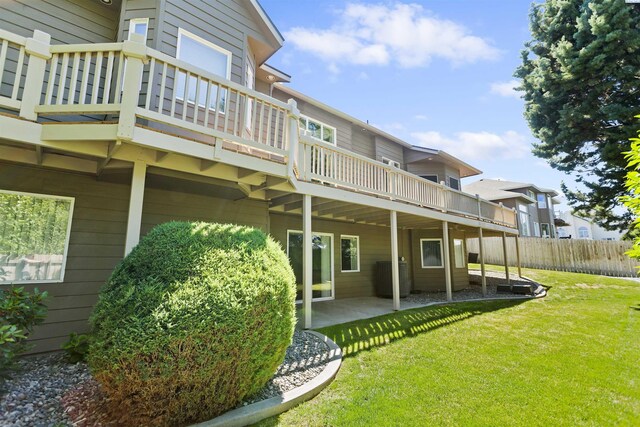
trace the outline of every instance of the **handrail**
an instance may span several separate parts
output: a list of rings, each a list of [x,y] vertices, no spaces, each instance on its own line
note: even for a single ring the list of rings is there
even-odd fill
[[[303,134],[298,139],[301,146],[299,163],[299,179],[306,181],[318,181],[397,200],[420,206],[463,215],[514,227],[516,226],[513,210],[494,203],[422,178],[405,171],[339,147],[328,144]]]

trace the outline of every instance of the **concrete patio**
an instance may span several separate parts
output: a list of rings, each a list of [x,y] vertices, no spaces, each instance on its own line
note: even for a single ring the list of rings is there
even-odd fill
[[[370,318],[394,312],[392,299],[373,297],[362,297],[360,298],[348,298],[335,300],[316,302],[312,303],[312,329],[315,329],[351,321]],[[432,303],[419,303],[400,300],[400,309],[404,310],[432,305]],[[298,327],[302,327],[300,320],[302,318],[301,311],[302,306],[297,304],[298,323]]]

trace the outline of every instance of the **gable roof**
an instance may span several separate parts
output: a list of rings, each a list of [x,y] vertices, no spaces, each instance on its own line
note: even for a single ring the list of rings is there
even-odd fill
[[[527,195],[514,190],[523,189],[530,189],[538,193],[545,193],[554,197],[559,195],[555,190],[542,188],[535,185],[536,184],[502,180],[482,179],[463,186],[463,191],[473,194],[477,194],[486,199],[492,201],[510,199],[514,198],[524,200],[531,204],[537,201]]]

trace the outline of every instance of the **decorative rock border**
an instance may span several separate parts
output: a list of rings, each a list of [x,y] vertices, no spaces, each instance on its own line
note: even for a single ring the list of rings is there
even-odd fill
[[[292,390],[286,392],[281,395],[231,410],[211,420],[196,424],[191,427],[239,427],[253,424],[269,417],[277,415],[315,396],[333,381],[342,363],[342,352],[339,346],[329,338],[315,331],[308,330],[304,332],[314,335],[324,341],[329,348],[330,359],[323,371],[307,383]]]

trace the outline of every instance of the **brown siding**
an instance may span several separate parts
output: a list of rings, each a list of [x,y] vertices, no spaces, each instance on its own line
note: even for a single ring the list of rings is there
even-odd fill
[[[420,239],[427,238],[438,238],[442,239],[442,230],[412,230],[411,233],[413,257],[413,266],[414,284],[413,289],[419,291],[445,291],[446,287],[445,282],[445,272],[444,268],[422,268],[421,256]],[[453,290],[460,290],[466,288],[469,283],[468,270],[466,266],[466,246],[465,249],[465,268],[455,268],[453,248],[453,239],[465,239],[465,233],[454,230],[450,230],[449,235],[449,254],[451,262],[452,272],[452,280]]]
[[[119,7],[102,5],[99,1],[75,0],[58,0],[54,1],[38,0],[0,1],[0,28],[27,37],[31,36],[35,28],[50,34],[52,38],[52,44],[97,43],[114,41],[116,37],[116,31],[118,23]]]
[[[312,228],[314,232],[333,233],[335,294],[336,299],[345,298],[370,296],[374,295],[374,284],[376,261],[389,261],[391,255],[390,238],[390,231],[388,227],[382,227],[316,219],[312,219]],[[341,273],[341,263],[339,239],[341,234],[348,235],[357,235],[360,239],[360,272]],[[287,238],[287,230],[302,230],[302,220],[300,216],[276,214],[272,214],[270,222],[270,233],[286,250]],[[399,256],[403,256],[410,262],[408,239],[408,232],[402,230],[399,234]]]
[[[87,319],[96,301],[99,290],[123,256],[130,189],[130,185],[101,181],[92,176],[0,163],[0,189],[74,197],[75,202],[64,283],[37,284],[38,289],[48,291],[50,296],[48,303],[49,312],[44,324],[37,328],[31,338],[35,345],[34,352],[57,350],[71,332],[86,332],[88,328]],[[148,232],[154,225],[171,220],[201,220],[236,223],[258,227],[266,230],[268,226],[267,203],[247,200],[235,201],[208,196],[171,191],[155,188],[147,188],[145,192],[142,234]],[[33,289],[36,285],[27,285],[26,289]]]

